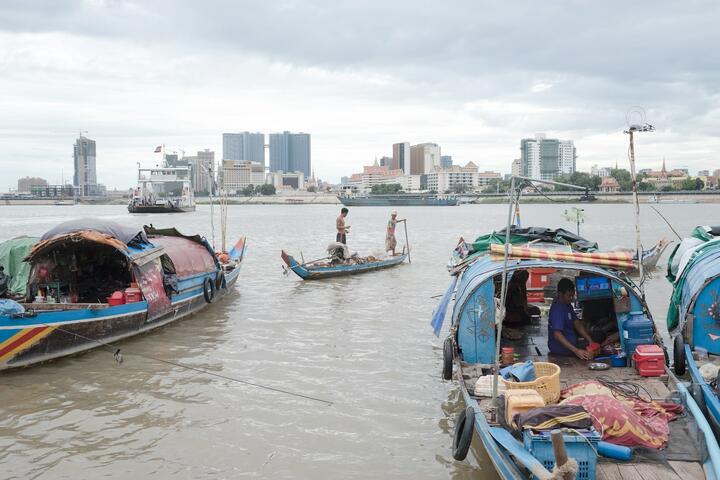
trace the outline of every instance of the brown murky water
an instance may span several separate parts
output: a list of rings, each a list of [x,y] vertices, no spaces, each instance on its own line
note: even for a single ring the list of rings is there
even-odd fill
[[[443,266],[459,235],[470,238],[505,224],[505,205],[471,205],[452,208],[408,207],[398,213],[408,219],[413,264],[365,275],[303,283],[299,278],[282,276],[280,249],[304,253],[306,258],[323,256],[323,248],[332,238],[337,206],[230,206],[228,237],[248,236],[249,249],[235,294],[196,315],[148,335],[121,342],[126,361],[118,366],[110,353],[100,350],[24,370],[0,374],[0,461],[4,479],[133,478],[419,478],[494,479],[479,447],[465,462],[455,462],[450,455],[455,414],[463,407],[456,385],[440,380],[441,344],[428,327],[432,309],[450,280]],[[38,235],[63,220],[86,216],[101,216],[132,225],[176,226],[182,231],[210,236],[209,206],[190,214],[130,216],[122,206],[4,207],[0,208],[0,241],[20,235]],[[581,233],[606,247],[635,244],[630,205],[585,205],[587,219]],[[352,208],[347,223],[353,226],[349,245],[364,255],[381,252],[389,208]],[[134,354],[150,355],[239,378],[330,400],[332,406],[254,388],[150,360]],[[661,205],[661,209],[679,232],[686,233],[697,224],[714,223],[708,215],[716,206],[698,205]],[[523,224],[573,227],[562,218],[566,205],[527,205],[522,208]],[[663,325],[670,289],[659,270],[646,286],[657,323]],[[643,234],[646,245],[673,234],[653,211],[643,208]]]

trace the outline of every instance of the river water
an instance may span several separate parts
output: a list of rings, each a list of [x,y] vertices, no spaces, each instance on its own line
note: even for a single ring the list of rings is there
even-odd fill
[[[229,206],[228,243],[245,234],[249,247],[234,297],[227,297],[194,316],[146,335],[121,342],[125,362],[117,364],[110,353],[99,350],[23,370],[0,374],[0,462],[4,478],[24,479],[97,478],[291,478],[424,478],[493,479],[476,436],[472,453],[465,462],[452,461],[451,448],[455,415],[463,408],[457,385],[440,379],[442,338],[435,338],[428,324],[433,308],[450,281],[444,266],[459,236],[469,239],[506,223],[506,205],[470,205],[455,207],[406,207],[398,215],[407,218],[413,264],[359,276],[308,282],[282,274],[280,248],[309,259],[322,256],[325,245],[334,239],[334,222],[339,206]],[[167,215],[129,215],[123,206],[80,206],[0,207],[0,241],[21,235],[39,235],[61,221],[92,215],[131,225],[175,226],[185,233],[200,233],[210,238],[209,206],[201,206],[195,213]],[[603,248],[634,245],[634,225],[631,205],[584,205],[586,221],[581,227],[582,236],[598,241]],[[348,246],[364,255],[381,253],[390,208],[352,208],[347,223],[353,227]],[[684,204],[658,207],[682,235],[698,224],[714,223],[707,215],[716,206]],[[147,355],[258,383],[329,400],[329,405],[244,385],[147,359]],[[575,229],[564,220],[565,205],[523,205],[522,223]],[[671,288],[658,270],[645,288],[656,320],[662,329]],[[642,229],[645,246],[674,235],[654,211],[642,205]]]

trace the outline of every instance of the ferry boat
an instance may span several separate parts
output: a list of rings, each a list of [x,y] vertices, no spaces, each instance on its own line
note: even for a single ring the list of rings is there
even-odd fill
[[[454,206],[458,205],[458,198],[454,196],[431,194],[399,194],[377,195],[368,194],[370,195],[353,195],[349,196],[343,195],[338,196],[339,201],[346,206],[390,206],[394,207],[403,206]]]
[[[138,169],[138,186],[133,192],[132,197],[128,205],[128,212],[133,213],[168,213],[191,212],[196,209],[191,181],[191,170],[188,166],[172,167],[166,165],[157,168]]]
[[[142,229],[126,227],[111,221],[88,218],[63,223],[45,233],[31,249],[24,261],[30,265],[26,280],[25,301],[0,300],[0,370],[27,366],[100,347],[108,348],[109,343],[149,331],[197,312],[232,292],[239,275],[245,249],[245,238],[241,238],[228,253],[216,253],[204,238],[197,235],[183,235],[174,228],[162,229],[147,226]]]

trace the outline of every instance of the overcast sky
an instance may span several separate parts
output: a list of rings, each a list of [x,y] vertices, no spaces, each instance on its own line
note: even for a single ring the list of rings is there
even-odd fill
[[[579,169],[589,170],[592,164],[627,166],[626,111],[639,104],[658,131],[640,136],[637,147],[639,168],[658,168],[664,156],[669,167],[687,166],[692,171],[720,168],[720,2],[712,1],[561,2],[515,1],[510,2],[393,0],[220,1],[6,0],[0,2],[0,190],[15,189],[18,176],[42,176],[52,183],[72,176],[72,145],[80,130],[97,141],[98,182],[124,189],[134,184],[136,161],[151,166],[159,159],[152,151],[160,143],[189,155],[200,149],[211,148],[221,158],[223,131],[300,131],[312,133],[312,162],[318,177],[334,181],[383,155],[391,155],[392,142],[435,142],[458,163],[476,162],[481,169],[509,172],[511,160],[519,157],[519,140],[539,132],[576,142]]]

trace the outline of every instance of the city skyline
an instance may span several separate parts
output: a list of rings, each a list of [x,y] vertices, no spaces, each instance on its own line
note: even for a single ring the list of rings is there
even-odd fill
[[[22,176],[58,176],[72,167],[66,146],[80,128],[98,142],[98,181],[111,188],[132,185],[135,162],[152,163],[151,149],[161,143],[191,151],[222,151],[221,133],[248,128],[263,132],[312,131],[314,169],[333,182],[377,156],[390,155],[387,146],[410,138],[432,140],[451,153],[458,163],[472,161],[488,169],[506,171],[517,154],[517,140],[542,130],[550,137],[573,139],[579,153],[577,168],[588,171],[593,163],[627,165],[626,114],[634,104],[642,106],[657,131],[638,139],[638,168],[651,167],[664,157],[693,171],[717,168],[720,154],[720,99],[715,93],[720,65],[706,49],[720,37],[711,20],[720,12],[716,2],[656,5],[650,10],[638,4],[626,5],[622,17],[601,4],[543,5],[525,2],[494,6],[479,17],[466,14],[475,4],[461,1],[452,10],[406,2],[391,6],[369,2],[360,14],[345,4],[322,6],[323,15],[311,15],[311,5],[250,4],[241,9],[231,3],[210,9],[200,27],[189,3],[168,9],[159,4],[132,5],[124,2],[70,2],[48,14],[44,7],[30,3],[0,6],[0,40],[8,53],[2,59],[0,131],[4,148],[0,154],[5,190]],[[534,24],[565,24],[564,36],[539,40]],[[241,33],[236,20],[239,15],[259,20]],[[667,25],[682,16],[681,30],[667,36]],[[426,30],[426,18],[434,18],[438,28]],[[367,25],[375,26],[376,35],[366,36]],[[193,36],[177,35],[177,31],[195,31]],[[532,15],[515,15],[525,7]],[[422,62],[414,53],[424,51]]]

